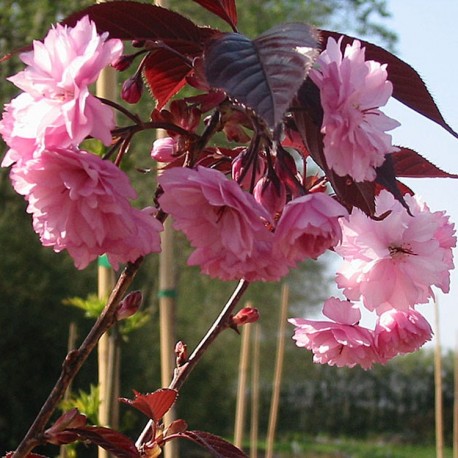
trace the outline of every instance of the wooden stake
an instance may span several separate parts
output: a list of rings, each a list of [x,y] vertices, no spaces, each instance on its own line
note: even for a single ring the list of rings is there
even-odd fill
[[[249,359],[251,324],[247,324],[242,327],[242,335],[240,355],[239,366],[238,391],[237,393],[236,408],[234,434],[234,445],[239,448],[243,448],[242,447],[245,419],[246,395],[247,378]],[[252,307],[252,304],[248,302],[245,307]]]
[[[106,333],[100,337],[98,344],[98,380],[99,398],[98,419],[101,426],[115,426],[111,424],[110,410],[112,393],[109,387],[111,386],[110,375],[110,367],[113,363],[110,363],[110,356],[113,352],[110,342],[110,335]],[[115,281],[113,269],[100,265],[98,267],[98,295],[100,299],[106,299],[114,287]],[[105,449],[98,447],[98,458],[107,458],[111,455]]]
[[[280,393],[283,365],[285,341],[285,333],[287,318],[289,289],[287,284],[284,284],[282,288],[282,295],[279,326],[278,330],[276,363],[273,383],[270,413],[267,437],[266,452],[265,458],[272,458],[273,452],[279,404]]]
[[[253,347],[252,364],[251,394],[251,419],[250,442],[250,458],[257,458],[258,445],[259,405],[259,384],[260,362],[260,327],[259,323],[255,323],[254,326]]]
[[[161,383],[163,387],[167,387],[170,383],[173,377],[173,373],[175,366],[175,359],[174,350],[176,342],[175,335],[175,298],[176,294],[175,285],[173,244],[174,237],[170,219],[167,219],[164,225],[164,230],[161,236],[161,242],[162,250],[159,256],[160,263],[159,272],[159,303],[160,325],[161,372]],[[166,443],[164,450],[164,458],[178,458],[178,442],[174,440]],[[164,417],[164,425],[167,426],[176,419],[175,409],[171,409]]]
[[[436,458],[443,458],[444,443],[443,428],[443,407],[442,384],[442,362],[439,323],[439,313],[437,300],[434,304],[435,314],[435,391],[435,403],[436,449]]]
[[[113,391],[111,391],[112,383],[111,379],[113,372],[109,369],[113,367],[113,362],[110,362],[110,355],[114,355],[113,343],[108,334],[104,334],[100,339],[98,345],[98,361],[99,381],[98,385],[99,391],[99,402],[98,418],[100,426],[107,426],[116,427],[111,420],[112,404]],[[117,75],[115,70],[110,67],[106,67],[100,74],[96,84],[96,94],[100,97],[111,100],[115,99],[117,95]],[[99,264],[98,271],[98,297],[104,300],[109,296],[115,284],[114,271],[110,268]],[[98,447],[98,458],[108,458],[110,455],[107,451]],[[98,0],[100,4],[107,0]]]

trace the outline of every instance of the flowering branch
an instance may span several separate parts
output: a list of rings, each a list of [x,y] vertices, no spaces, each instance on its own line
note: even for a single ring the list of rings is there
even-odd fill
[[[249,281],[241,280],[209,330],[186,361],[175,369],[174,376],[168,388],[179,391],[189,376],[191,372],[200,360],[206,351],[219,335],[224,330],[228,327],[229,320],[234,310],[249,286]],[[151,429],[152,421],[150,420],[138,438],[136,444],[138,448],[145,442]]]
[[[63,363],[61,373],[59,378],[32,425],[14,453],[13,458],[24,458],[38,445],[42,443],[41,437],[45,427],[64,395],[65,391],[97,344],[102,335],[110,329],[117,321],[116,314],[119,304],[136,275],[142,263],[143,258],[139,258],[136,262],[128,264],[119,278],[100,316],[79,348],[68,353]]]

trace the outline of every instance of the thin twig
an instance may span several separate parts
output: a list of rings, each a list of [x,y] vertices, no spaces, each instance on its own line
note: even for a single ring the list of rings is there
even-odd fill
[[[78,372],[90,354],[96,346],[99,339],[116,321],[116,314],[119,303],[124,296],[140,267],[144,258],[140,258],[133,263],[129,263],[119,278],[100,316],[79,348],[68,353],[63,363],[61,373],[59,378],[36,418],[25,436],[14,453],[12,458],[24,458],[38,445],[42,443],[42,438],[43,432],[48,422],[64,395],[67,388]]]
[[[169,386],[170,389],[180,390],[194,368],[200,360],[208,348],[216,339],[221,332],[227,328],[228,321],[234,309],[239,302],[249,286],[249,281],[241,280],[211,327],[190,356],[186,362],[175,370],[174,377]],[[139,447],[148,440],[148,435],[151,430],[152,420],[150,420],[145,427],[137,440],[136,445],[138,449]]]

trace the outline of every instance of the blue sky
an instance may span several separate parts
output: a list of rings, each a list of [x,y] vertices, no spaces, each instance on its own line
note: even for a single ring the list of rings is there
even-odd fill
[[[456,27],[458,16],[458,2],[454,0],[389,0],[388,5],[393,17],[388,24],[398,33],[399,39],[396,55],[410,64],[422,77],[446,120],[453,129],[458,132],[458,33]],[[384,112],[401,122],[401,126],[392,132],[395,144],[410,147],[448,172],[458,173],[458,140],[437,125],[397,103],[391,103]],[[405,181],[415,192],[423,197],[432,210],[446,210],[454,223],[458,226],[458,179],[418,179]],[[440,338],[443,345],[448,348],[453,348],[457,342],[458,324],[458,269],[451,273],[451,292],[447,295],[438,292],[440,327]],[[418,308],[434,324],[433,305],[429,304]],[[455,250],[455,264],[458,265],[458,250]]]

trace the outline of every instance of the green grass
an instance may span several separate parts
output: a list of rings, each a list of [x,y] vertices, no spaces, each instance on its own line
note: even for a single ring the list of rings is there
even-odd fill
[[[281,452],[281,458],[436,458],[436,451],[434,445],[425,445],[389,444],[374,441],[354,440],[346,439],[330,440],[307,440],[301,443],[296,440],[297,449],[297,453],[293,455],[293,448],[292,443],[286,443],[278,444],[277,450]],[[445,448],[443,458],[452,458],[453,453],[451,448]]]

